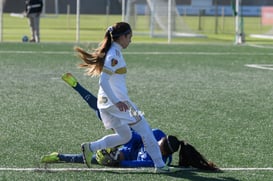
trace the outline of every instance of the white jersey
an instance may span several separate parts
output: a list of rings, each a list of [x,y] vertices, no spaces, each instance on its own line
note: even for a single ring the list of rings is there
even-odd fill
[[[104,65],[102,72],[100,76],[100,85],[98,95],[98,100],[97,104],[99,109],[103,109],[107,108],[120,101],[129,101],[128,93],[126,85],[126,74],[127,70],[126,67],[126,63],[122,55],[121,51],[122,47],[118,44],[114,42],[115,43],[112,43],[111,47],[107,53],[105,60]]]

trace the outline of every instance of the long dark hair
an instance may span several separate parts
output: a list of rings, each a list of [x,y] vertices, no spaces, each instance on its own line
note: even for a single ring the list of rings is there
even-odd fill
[[[90,76],[98,76],[101,72],[104,65],[104,61],[107,53],[111,46],[112,42],[117,40],[121,35],[127,35],[131,33],[133,33],[129,24],[125,22],[119,22],[107,28],[103,41],[100,44],[98,48],[97,48],[91,53],[88,52],[79,47],[75,47],[75,51],[78,52],[78,56],[83,60],[83,63],[80,63],[79,66],[81,68],[86,68],[86,74]]]
[[[214,163],[209,161],[198,151],[190,144],[182,140],[183,141],[178,140],[178,138],[174,136],[170,135],[166,137],[165,137],[163,141],[163,145],[164,149],[168,154],[172,154],[178,150],[180,146],[179,157],[179,159],[178,166],[185,167],[193,167],[198,169],[205,170],[217,171],[219,170]]]

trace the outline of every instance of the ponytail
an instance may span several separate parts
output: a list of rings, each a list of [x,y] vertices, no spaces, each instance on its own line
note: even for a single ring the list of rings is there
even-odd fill
[[[165,137],[164,137],[162,141],[161,145],[166,153],[170,155],[179,150],[179,146],[180,148],[179,155],[179,159],[178,166],[183,167],[191,167],[203,170],[219,171],[219,170],[213,162],[207,161],[205,157],[200,153],[191,145],[185,142],[186,141],[181,141],[175,136],[169,135]]]
[[[203,170],[219,171],[217,170],[219,170],[213,162],[207,161],[205,157],[200,153],[191,145],[183,141],[180,141],[180,145],[179,160],[179,166],[184,167],[191,167],[189,166]]]

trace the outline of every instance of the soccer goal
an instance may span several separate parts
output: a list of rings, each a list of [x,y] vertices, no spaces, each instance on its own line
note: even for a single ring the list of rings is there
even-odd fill
[[[43,0],[43,5],[44,5],[42,13],[43,18],[44,17],[57,17],[59,14],[59,0]],[[49,10],[47,7],[53,7],[54,9]]]
[[[266,27],[271,27],[270,30],[265,30],[265,32],[260,34],[251,34],[250,36],[254,38],[272,39],[273,39],[273,6],[262,6],[261,9],[261,26]]]
[[[123,6],[126,10],[123,11],[123,20],[128,22],[133,26],[134,32],[139,33],[147,33],[144,29],[149,29],[148,34],[152,37],[168,37],[168,42],[174,37],[206,37],[205,35],[199,34],[190,28],[178,11],[175,0],[146,0],[146,3],[138,4],[137,5],[137,1],[129,0]],[[125,3],[125,1],[122,2]]]

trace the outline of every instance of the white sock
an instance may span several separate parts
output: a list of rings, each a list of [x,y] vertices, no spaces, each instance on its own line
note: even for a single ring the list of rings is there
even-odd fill
[[[102,138],[94,142],[91,142],[90,146],[90,150],[93,152],[94,152],[100,149],[111,148],[115,147],[116,146],[121,145],[126,143],[131,139],[132,135],[130,128],[128,125],[122,125],[121,127],[117,128],[114,129],[116,133],[117,134],[113,134],[105,136]]]
[[[142,137],[142,139],[145,149],[151,157],[154,163],[154,166],[157,167],[164,167],[165,165],[164,161],[162,160],[162,156],[158,143],[155,138],[151,129],[144,117],[141,121],[131,127]]]
[[[90,150],[93,152],[95,152],[100,149],[106,148],[106,143],[104,139],[101,139],[94,142],[91,142],[89,145]]]

